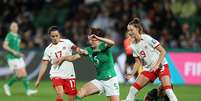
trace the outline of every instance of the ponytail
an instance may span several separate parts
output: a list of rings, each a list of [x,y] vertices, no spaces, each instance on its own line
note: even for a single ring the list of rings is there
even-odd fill
[[[134,19],[127,24],[130,25],[131,25],[137,28],[138,29],[140,34],[144,33],[143,32],[143,27],[142,26],[139,18],[132,18]]]

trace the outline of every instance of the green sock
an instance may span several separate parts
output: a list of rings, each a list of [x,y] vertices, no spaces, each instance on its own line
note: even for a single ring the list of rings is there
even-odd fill
[[[83,101],[81,97],[80,96],[76,96],[75,99],[75,101]]]
[[[17,78],[15,74],[8,80],[7,84],[9,84],[7,85],[11,87],[17,80]]]
[[[22,80],[24,87],[26,91],[30,88],[29,86],[30,84],[28,79],[26,75],[25,77],[22,78]]]

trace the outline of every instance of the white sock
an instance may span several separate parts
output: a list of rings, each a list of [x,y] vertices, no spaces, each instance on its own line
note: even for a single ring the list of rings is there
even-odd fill
[[[165,91],[167,95],[170,100],[171,101],[178,101],[177,98],[172,89],[166,89]]]
[[[135,97],[135,95],[136,95],[138,91],[135,87],[131,86],[129,92],[127,96],[126,101],[134,101]]]

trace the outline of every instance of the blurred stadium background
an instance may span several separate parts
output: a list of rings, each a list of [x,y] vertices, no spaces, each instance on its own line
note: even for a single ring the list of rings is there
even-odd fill
[[[68,38],[81,47],[84,47],[88,45],[87,40],[88,27],[99,27],[107,33],[106,36],[111,38],[116,42],[116,46],[112,50],[114,54],[115,62],[115,68],[118,74],[119,80],[121,84],[121,99],[125,98],[129,88],[129,84],[124,83],[123,72],[125,57],[123,45],[123,41],[125,37],[127,23],[134,17],[140,17],[145,31],[153,37],[160,41],[160,42],[168,51],[166,57],[170,64],[170,68],[175,91],[180,101],[200,101],[201,87],[201,0],[0,0],[0,41],[1,45],[7,33],[10,22],[16,20],[20,26],[20,33],[22,37],[22,42],[21,47],[25,55],[25,59],[30,79],[34,82],[35,79],[39,70],[40,61],[43,53],[44,48],[48,45],[50,40],[48,39],[47,28],[52,25],[56,25],[59,26],[64,38]],[[14,95],[10,97],[4,96],[2,86],[6,79],[10,76],[11,72],[8,67],[5,57],[5,52],[1,46],[0,49],[0,84],[1,88],[0,95],[0,101],[49,101],[54,100],[55,95],[48,78],[48,71],[40,88],[40,92],[36,95],[32,97],[28,97],[23,94],[23,88],[21,84],[17,83],[12,90]],[[75,62],[75,67],[78,80],[78,89],[85,82],[94,78],[95,70],[90,62],[85,59],[80,60]],[[146,92],[159,84],[157,79],[154,84],[146,87],[139,95],[138,99],[142,99]],[[86,101],[103,101],[107,99],[103,96],[97,96],[87,98]]]

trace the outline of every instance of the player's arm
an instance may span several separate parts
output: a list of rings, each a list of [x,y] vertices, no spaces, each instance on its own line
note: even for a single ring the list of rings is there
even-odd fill
[[[152,70],[150,71],[152,71],[156,70],[159,66],[159,65],[163,60],[165,56],[166,52],[164,48],[160,45],[159,45],[156,47],[154,48],[157,49],[160,53],[159,57],[157,61],[154,65]]]
[[[136,73],[138,68],[140,68],[141,64],[141,62],[139,58],[140,57],[135,57],[135,62],[133,66],[132,72],[131,73],[127,73],[126,76],[127,80],[128,79],[132,78],[135,73]]]
[[[110,39],[97,36],[94,34],[89,37],[94,37],[99,40],[105,42],[107,45],[107,47],[111,47],[115,45],[115,42],[114,41]]]
[[[64,61],[74,61],[80,59],[82,57],[78,54],[74,54],[76,55],[66,56],[64,57]]]
[[[3,47],[2,45],[3,49],[4,49],[12,54],[16,56],[20,56],[19,57],[23,56],[23,54],[14,50],[15,49],[10,48],[8,44],[8,41],[5,40],[3,43]]]
[[[72,62],[81,58],[82,57],[78,54],[73,55],[67,56],[62,57],[57,60],[56,64],[60,66],[64,61],[68,61]]]
[[[135,57],[135,62],[133,66],[133,67],[132,71],[133,69],[132,74],[133,76],[137,71],[139,67],[140,69],[141,63],[141,62],[139,58],[140,57]]]
[[[49,61],[47,60],[42,60],[39,73],[37,80],[35,84],[36,89],[39,85],[40,83],[40,81],[45,73],[46,72]]]
[[[75,45],[74,44],[71,48],[72,50],[82,55],[87,55],[88,53],[86,50],[82,49]]]

